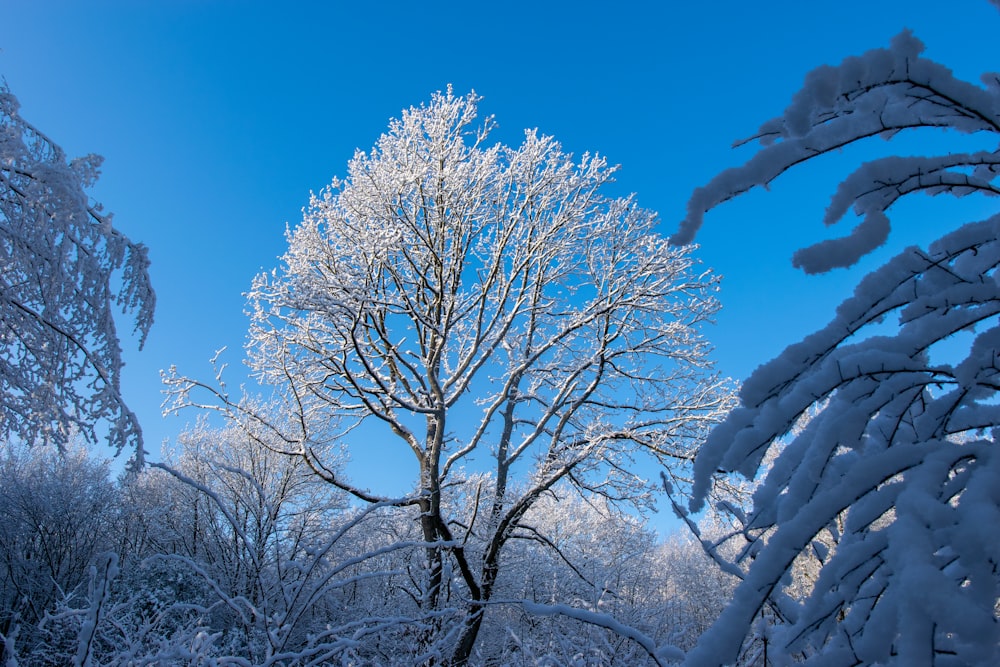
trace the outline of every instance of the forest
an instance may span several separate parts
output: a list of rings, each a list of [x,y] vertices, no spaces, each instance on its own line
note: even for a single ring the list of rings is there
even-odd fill
[[[715,370],[709,325],[725,303],[724,283],[698,260],[697,234],[718,206],[850,145],[946,130],[993,141],[1000,132],[1000,75],[970,84],[924,54],[924,44],[906,30],[890,44],[812,71],[781,115],[760,125],[750,158],[693,191],[678,231],[665,235],[660,215],[612,188],[619,169],[597,153],[572,154],[555,138],[529,128],[516,146],[496,141],[497,120],[481,111],[481,97],[447,88],[402,111],[367,150],[357,150],[341,176],[310,198],[275,267],[261,270],[244,293],[249,321],[243,360],[257,384],[233,386],[221,355],[210,378],[172,367],[162,373],[165,412],[191,415],[193,424],[156,456],[122,387],[122,323],[142,347],[157,305],[147,248],[124,234],[91,195],[102,158],[73,158],[22,115],[14,91],[0,85],[0,653],[4,667],[39,665],[282,665],[995,665],[1000,659],[1000,485],[998,376],[1000,213],[977,222],[945,219],[936,242],[907,248],[864,278],[823,327],[790,346],[738,386]],[[926,155],[891,155],[857,164],[831,196],[823,223],[857,217],[853,231],[799,250],[792,261],[807,274],[851,266],[887,242],[891,207],[910,194],[996,196],[1000,157],[995,147],[938,151],[930,141]],[[389,496],[353,478],[349,462],[375,440],[409,461],[408,491]],[[668,502],[684,528],[664,539],[645,522],[658,500]]]

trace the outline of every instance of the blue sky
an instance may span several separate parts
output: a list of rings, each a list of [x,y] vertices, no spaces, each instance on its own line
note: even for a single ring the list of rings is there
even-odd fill
[[[515,144],[527,126],[555,136],[570,152],[597,151],[623,166],[616,186],[661,214],[664,234],[674,231],[692,189],[751,154],[729,146],[781,111],[810,68],[883,45],[906,26],[927,44],[927,54],[974,81],[983,70],[1000,69],[995,47],[1000,15],[986,0],[798,2],[441,2],[375,3],[178,0],[0,0],[0,72],[22,104],[22,114],[73,155],[97,152],[106,158],[101,180],[93,192],[127,234],[149,246],[159,310],[145,351],[126,338],[125,395],[140,416],[151,452],[196,415],[161,420],[159,370],[175,363],[183,373],[210,379],[209,357],[225,345],[230,366],[239,367],[247,322],[242,295],[256,272],[274,267],[284,248],[284,224],[297,222],[310,193],[344,172],[355,148],[368,149],[401,108],[419,104],[451,82],[458,93],[474,89],[484,97],[481,108],[500,122],[497,139]],[[781,179],[769,193],[754,192],[711,213],[698,239],[703,262],[725,276],[718,324],[707,330],[722,372],[739,380],[803,335],[824,324],[861,276],[904,246],[931,240],[955,218],[982,218],[995,204],[916,199],[896,209],[890,245],[856,268],[817,277],[801,275],[788,262],[793,250],[826,237],[819,217],[837,182],[866,152],[849,151]],[[941,140],[936,134],[895,148],[910,153]],[[894,150],[880,141],[872,151]]]

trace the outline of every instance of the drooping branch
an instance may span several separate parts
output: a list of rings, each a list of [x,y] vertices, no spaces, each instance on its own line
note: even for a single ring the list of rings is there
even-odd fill
[[[122,361],[114,311],[134,315],[140,350],[152,325],[155,297],[149,282],[147,248],[132,241],[112,226],[110,217],[89,201],[85,191],[97,178],[101,159],[94,155],[70,161],[56,144],[19,116],[17,99],[0,83],[0,132],[5,136],[0,153],[0,244],[4,249],[5,262],[0,287],[0,434],[6,439],[17,437],[29,443],[48,442],[64,448],[75,431],[92,443],[104,436],[116,451],[135,448],[135,464],[142,464],[142,429],[121,395],[120,380]]]

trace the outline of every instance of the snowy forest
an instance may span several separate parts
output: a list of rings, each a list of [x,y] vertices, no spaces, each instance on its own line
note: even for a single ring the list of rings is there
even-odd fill
[[[995,142],[1000,133],[1000,74],[969,83],[922,54],[924,45],[906,30],[890,44],[812,71],[781,115],[760,125],[751,158],[691,192],[687,212],[652,211],[610,189],[618,169],[596,153],[571,154],[556,138],[528,129],[517,146],[500,143],[476,93],[445,89],[406,109],[323,190],[313,195],[286,234],[287,251],[246,288],[249,325],[242,357],[256,383],[234,386],[222,357],[209,378],[175,367],[163,370],[164,412],[188,415],[192,424],[159,456],[150,448],[121,384],[122,343],[141,347],[153,324],[155,296],[147,248],[123,234],[88,193],[99,175],[100,157],[72,158],[21,114],[14,91],[0,85],[0,655],[4,667],[51,665],[313,666],[318,665],[1000,665],[1000,459],[992,447],[1000,419],[1000,288],[1000,213],[981,221],[941,219],[937,242],[908,248],[862,280],[821,329],[789,347],[738,386],[713,367],[710,323],[725,303],[725,283],[698,259],[697,233],[716,207],[848,145],[947,130]],[[892,206],[907,195],[998,195],[1000,150],[981,149],[888,156],[858,164],[829,197],[824,224],[858,218],[850,233],[801,249],[792,261],[808,274],[851,266],[887,241]],[[410,492],[383,496],[351,477],[350,456],[376,439],[410,462]],[[683,529],[663,538],[644,520],[658,499],[667,499]],[[673,233],[663,221],[684,217]]]

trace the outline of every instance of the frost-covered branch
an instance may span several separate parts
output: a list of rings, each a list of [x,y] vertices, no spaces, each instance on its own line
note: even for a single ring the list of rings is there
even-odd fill
[[[140,349],[152,324],[155,297],[149,282],[147,249],[113,228],[110,217],[89,201],[84,190],[96,181],[101,160],[96,155],[69,161],[58,146],[19,116],[17,100],[5,85],[0,85],[0,241],[3,265],[0,292],[0,436],[35,443],[48,442],[64,448],[76,432],[92,443],[104,437],[118,453],[124,448],[135,449],[135,464],[143,462],[142,433],[134,413],[127,406],[119,390],[122,361],[114,311],[134,315]]]
[[[627,638],[641,646],[657,665],[664,665],[678,662],[684,658],[684,653],[678,649],[670,646],[657,646],[653,640],[632,628],[623,625],[611,616],[565,605],[545,605],[524,600],[521,603],[528,612],[539,616],[560,615],[593,625],[611,630],[619,635]]]

